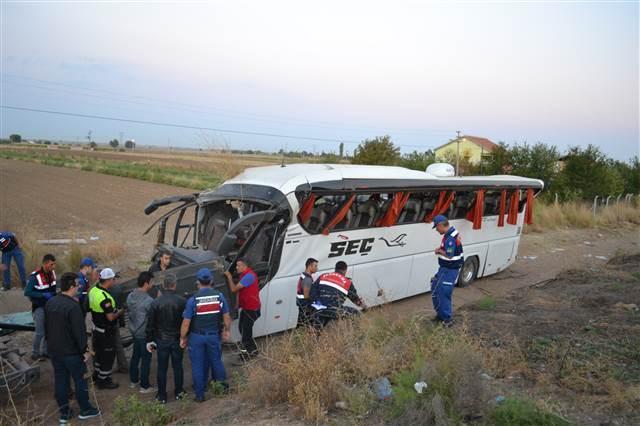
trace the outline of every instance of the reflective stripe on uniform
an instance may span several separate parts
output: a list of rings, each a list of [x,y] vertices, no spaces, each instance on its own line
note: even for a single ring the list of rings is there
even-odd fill
[[[344,288],[337,284],[333,283],[329,281],[324,280],[320,280],[319,283],[319,284],[329,286],[338,290],[342,293],[346,295],[348,294],[348,290]]]
[[[438,255],[439,258],[446,261],[454,261],[459,260],[463,258],[463,255],[459,255],[450,257],[447,257],[443,255]]]

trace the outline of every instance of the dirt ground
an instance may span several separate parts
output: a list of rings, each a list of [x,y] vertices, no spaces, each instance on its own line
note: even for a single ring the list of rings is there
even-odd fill
[[[640,252],[640,235],[638,227],[630,228],[570,231],[566,230],[523,235],[518,259],[512,267],[496,275],[479,280],[469,288],[455,289],[454,306],[457,311],[464,306],[469,307],[487,295],[497,300],[496,310],[463,309],[472,319],[474,332],[484,335],[492,342],[514,336],[569,339],[583,327],[601,330],[599,315],[610,311],[617,301],[640,304],[637,298],[637,283],[633,294],[625,292],[600,294],[597,287],[603,279],[602,271],[616,275],[614,267],[606,263],[617,254]],[[183,189],[129,179],[16,161],[0,160],[0,229],[24,226],[25,221],[42,233],[43,238],[82,237],[120,238],[130,242],[126,247],[131,256],[140,258],[149,253],[155,236],[139,237],[151,221],[141,210],[153,198],[187,192]],[[290,417],[286,406],[257,411],[233,395],[222,399],[214,398],[201,405],[189,401],[171,403],[167,406],[182,419],[184,424],[211,424],[213,411],[218,413],[215,423],[248,423],[271,424],[298,423]],[[30,394],[20,394],[15,401],[18,411],[45,414],[45,424],[55,424],[57,416],[52,393],[52,370],[49,363],[41,363],[41,380],[31,388]],[[135,394],[127,387],[128,377],[117,373],[114,378],[124,386],[115,391],[97,391],[95,395],[105,415],[103,419],[83,424],[111,423],[114,401],[117,396]],[[431,311],[429,295],[422,295],[392,304],[388,309],[389,315],[398,316]],[[18,289],[0,294],[0,313],[28,310],[29,304]],[[12,334],[13,343],[29,349],[31,333]],[[621,336],[625,333],[638,333],[637,315],[634,322],[614,331]],[[231,348],[225,354],[229,376],[235,377],[238,367],[230,366]],[[190,389],[191,383],[188,357],[185,356],[185,388]],[[584,418],[584,424],[599,424],[608,418],[601,417]],[[628,318],[614,316],[606,320],[607,325]],[[623,273],[637,272],[633,267],[621,266]],[[153,395],[140,395],[141,400],[152,400]],[[584,281],[589,283],[584,286],[577,286]],[[152,371],[152,382],[155,375],[155,366]]]

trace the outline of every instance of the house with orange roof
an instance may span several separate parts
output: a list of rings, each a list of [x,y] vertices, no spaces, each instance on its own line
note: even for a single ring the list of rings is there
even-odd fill
[[[472,164],[476,164],[480,163],[481,159],[491,154],[498,145],[487,138],[467,135],[461,135],[460,137],[451,140],[435,149],[435,154],[438,159],[447,160],[455,159],[458,151],[458,143],[459,145],[460,160],[465,160]]]

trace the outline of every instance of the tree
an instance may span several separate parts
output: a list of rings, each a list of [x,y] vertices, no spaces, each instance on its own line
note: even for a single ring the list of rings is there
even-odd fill
[[[423,152],[414,151],[410,153],[405,154],[400,158],[399,165],[403,167],[415,170],[425,171],[428,166],[436,162],[435,153],[431,150]]]
[[[342,141],[339,146],[339,156],[341,159],[344,158],[344,144]]]
[[[618,194],[624,190],[624,183],[620,174],[610,159],[595,146],[590,145],[586,148],[576,147],[570,148],[568,153],[564,158],[564,168],[558,176],[557,183],[557,192],[568,194],[575,194],[579,197],[589,200],[593,199],[596,195],[603,196]]]
[[[22,140],[21,135],[17,134],[12,134],[9,136],[9,140],[12,142],[10,143],[20,143]]]
[[[119,144],[119,141],[116,139],[114,139],[110,141],[109,144],[114,150],[118,148]]]
[[[381,165],[396,165],[400,157],[400,148],[394,145],[389,135],[386,135],[381,137],[376,137],[372,139],[366,139],[355,149],[352,161],[353,164]]]
[[[134,149],[135,147],[135,142],[134,142],[131,140],[127,140],[125,143],[125,148],[128,149]]]
[[[91,141],[89,144],[90,148],[95,149],[97,148],[97,143],[95,141]]]

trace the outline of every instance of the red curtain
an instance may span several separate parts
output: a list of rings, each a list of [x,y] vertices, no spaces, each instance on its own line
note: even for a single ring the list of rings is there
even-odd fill
[[[327,236],[333,227],[334,227],[344,219],[348,212],[355,199],[355,195],[352,195],[348,200],[339,210],[331,220],[326,226],[322,233]]]
[[[530,189],[527,189],[526,201],[525,222],[528,226],[529,225],[533,224],[533,213],[534,195],[534,191],[532,188],[528,188]]]
[[[399,192],[395,194],[391,203],[385,214],[376,224],[376,226],[384,226],[386,227],[395,225],[401,213],[409,198],[410,193]]]
[[[473,230],[481,229],[483,213],[484,211],[484,198],[485,190],[481,189],[477,191],[474,206],[467,214],[466,219],[473,222]]]
[[[299,215],[299,222],[302,224],[306,222],[310,218],[316,198],[316,194],[312,193],[309,198],[305,200],[300,210]]]
[[[499,210],[498,227],[504,227],[504,217],[506,210],[507,195],[507,191],[503,189],[501,192],[500,204],[499,205]]]
[[[437,201],[435,206],[431,213],[427,214],[424,220],[427,224],[428,223],[432,222],[434,217],[438,215],[442,214],[448,210],[453,200],[455,195],[454,191],[448,192],[448,195],[446,191],[441,191],[439,195],[438,201]]]
[[[517,225],[517,220],[519,205],[519,190],[514,190],[511,194],[508,214],[507,219],[507,223],[513,225]]]

